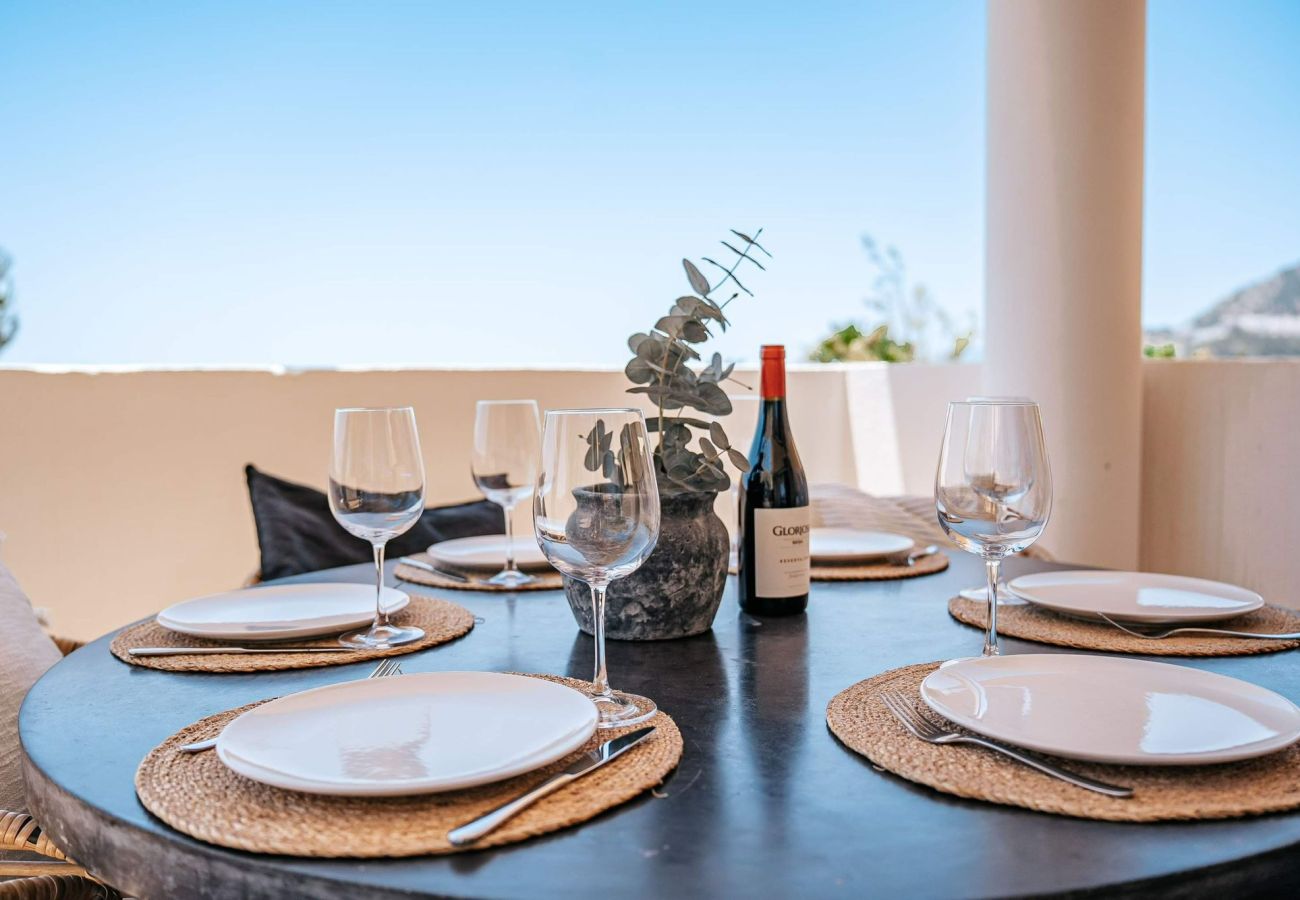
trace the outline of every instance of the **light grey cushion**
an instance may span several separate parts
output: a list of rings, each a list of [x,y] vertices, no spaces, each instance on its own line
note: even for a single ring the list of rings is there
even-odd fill
[[[60,651],[42,629],[31,604],[8,569],[0,563],[0,810],[26,811],[20,761],[21,756],[18,732],[18,714],[21,703],[28,690],[45,671],[61,658]]]

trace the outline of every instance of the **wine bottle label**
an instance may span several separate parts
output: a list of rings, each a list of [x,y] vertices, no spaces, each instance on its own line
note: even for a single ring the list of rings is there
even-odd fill
[[[810,506],[792,508],[754,509],[755,552],[755,592],[758,597],[775,598],[801,596],[810,592]]]

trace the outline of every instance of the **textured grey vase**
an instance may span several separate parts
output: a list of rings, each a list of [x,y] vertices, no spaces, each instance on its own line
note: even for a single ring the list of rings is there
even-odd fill
[[[611,583],[606,598],[606,637],[619,640],[660,640],[686,637],[710,630],[725,588],[729,557],[729,537],[726,527],[713,511],[715,491],[661,495],[661,530],[655,549],[641,567],[628,576]],[[565,577],[565,592],[577,623],[583,632],[593,634],[593,612],[590,591],[587,584]]]

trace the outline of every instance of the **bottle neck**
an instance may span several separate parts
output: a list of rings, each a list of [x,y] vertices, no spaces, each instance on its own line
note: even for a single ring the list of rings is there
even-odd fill
[[[761,396],[764,401],[777,400],[784,400],[786,396],[786,377],[784,359],[780,358],[764,358],[762,362],[761,377]]]

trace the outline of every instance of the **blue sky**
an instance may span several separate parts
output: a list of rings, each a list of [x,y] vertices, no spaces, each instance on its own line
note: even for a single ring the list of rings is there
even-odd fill
[[[712,253],[727,228],[766,228],[772,270],[753,279],[758,298],[738,300],[723,351],[752,361],[764,340],[807,349],[831,322],[859,316],[872,273],[859,244],[864,231],[899,246],[915,276],[957,317],[977,314],[982,290],[984,4],[979,2],[555,4],[297,3],[72,4],[4,0],[0,13],[0,242],[12,256],[23,332],[2,358],[7,363],[561,364],[622,362],[626,334],[649,327],[684,287],[678,259]],[[1300,2],[1150,2],[1145,319],[1162,324],[1188,318],[1227,291],[1300,259]]]

